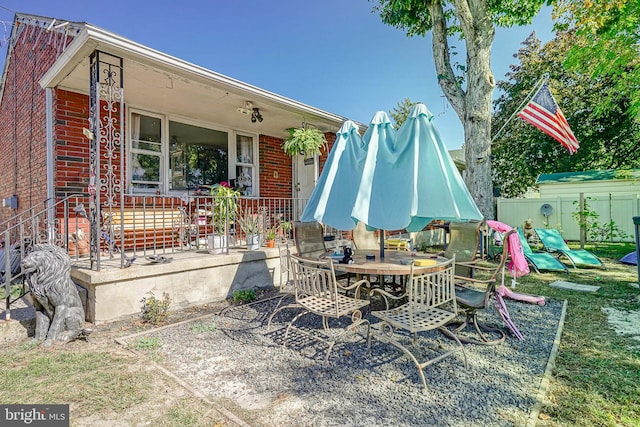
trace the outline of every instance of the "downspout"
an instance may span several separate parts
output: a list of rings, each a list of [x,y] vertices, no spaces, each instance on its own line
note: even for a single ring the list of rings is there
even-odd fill
[[[55,214],[53,207],[55,203],[54,194],[54,167],[53,152],[54,148],[53,137],[53,89],[49,87],[45,88],[46,100],[46,177],[46,192],[47,216],[48,224],[52,225],[54,224]],[[53,242],[55,230],[52,226],[49,230],[49,241]]]

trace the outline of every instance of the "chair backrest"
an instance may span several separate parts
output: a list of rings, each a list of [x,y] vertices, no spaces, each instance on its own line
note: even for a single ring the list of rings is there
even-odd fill
[[[503,250],[497,264],[493,267],[487,270],[490,274],[489,278],[477,281],[486,284],[484,300],[484,307],[487,308],[496,291],[496,284],[500,275],[504,270],[506,262],[509,257],[510,236],[517,231],[513,228],[504,235],[503,245]]]
[[[529,254],[533,253],[533,251],[530,246],[521,229],[517,227],[517,231],[521,245],[523,249],[523,253],[525,254]]]
[[[535,229],[536,233],[541,241],[544,247],[551,249],[558,249],[564,251],[571,251],[562,237],[560,233],[557,229]]]
[[[305,222],[295,221],[293,224],[294,236],[294,240],[298,256],[309,258],[316,258],[326,253],[327,251],[324,239],[324,233],[322,225],[318,222]]]
[[[323,303],[323,309],[331,308],[335,313],[335,317],[338,317],[340,311],[336,277],[332,261],[316,261],[294,255],[290,255],[290,264],[294,282],[295,290],[295,297],[297,301],[306,297],[312,296],[327,302]]]
[[[445,249],[444,254],[445,258],[451,258],[455,257],[458,262],[468,262],[476,259],[480,243],[480,229],[482,222],[476,221],[471,222],[451,222],[449,225],[449,232],[450,236],[448,245]]]
[[[426,309],[435,308],[450,304],[449,311],[457,312],[457,306],[455,294],[455,281],[454,277],[455,263],[455,257],[445,263],[442,268],[437,271],[428,273],[415,273],[412,264],[410,280],[408,284],[407,295],[407,303],[411,309],[414,309],[417,313]]]
[[[366,226],[363,222],[358,222],[354,230],[352,231],[353,235],[353,241],[357,250],[363,251],[364,250],[368,251],[380,249],[380,241],[375,231],[367,231]]]
[[[450,259],[455,256],[456,262],[469,262],[473,261],[477,258],[480,245],[480,229],[483,222],[475,221],[470,222],[450,222],[449,227],[449,234],[450,236],[448,244],[444,252],[444,256]],[[472,272],[470,268],[461,265],[457,265],[455,274],[461,276],[471,276]]]

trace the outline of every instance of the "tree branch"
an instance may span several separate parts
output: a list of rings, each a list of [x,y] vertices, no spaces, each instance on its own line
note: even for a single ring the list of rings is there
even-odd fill
[[[433,30],[432,45],[433,56],[439,84],[445,95],[462,122],[465,116],[464,107],[465,92],[462,89],[457,81],[451,62],[449,54],[449,47],[447,39],[447,25],[444,13],[443,4],[440,2],[428,2],[427,6],[431,17]]]

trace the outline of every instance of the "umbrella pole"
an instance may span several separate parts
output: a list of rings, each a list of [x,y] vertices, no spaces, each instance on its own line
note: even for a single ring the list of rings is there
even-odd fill
[[[380,258],[381,260],[384,259],[384,230],[382,229],[380,229]]]

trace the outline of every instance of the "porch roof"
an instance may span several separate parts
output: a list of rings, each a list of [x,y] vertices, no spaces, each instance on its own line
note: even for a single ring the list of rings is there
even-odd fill
[[[311,106],[243,82],[145,46],[85,22],[81,30],[39,82],[43,88],[59,88],[89,94],[89,56],[96,50],[124,59],[124,101],[130,107],[136,107],[180,116],[243,131],[286,138],[288,128],[297,127],[304,123],[312,125],[325,132],[336,132],[346,118]],[[260,123],[251,123],[250,116],[237,111],[245,106],[246,102],[251,102],[253,107],[259,108],[264,120]],[[367,129],[365,124],[358,123],[361,130]]]

